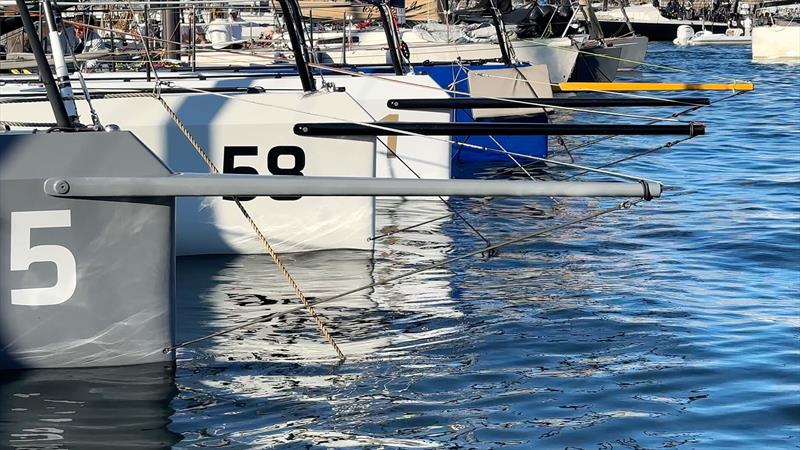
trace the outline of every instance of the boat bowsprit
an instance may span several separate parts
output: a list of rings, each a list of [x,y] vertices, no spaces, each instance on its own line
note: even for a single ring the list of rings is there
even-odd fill
[[[649,182],[600,182],[594,183],[497,181],[489,180],[437,180],[278,176],[239,174],[175,174],[132,133],[125,131],[86,131],[69,133],[0,133],[0,208],[0,318],[0,369],[37,368],[70,368],[174,362],[174,338],[175,196],[220,196],[369,196],[373,195],[572,196],[658,197],[662,186]]]

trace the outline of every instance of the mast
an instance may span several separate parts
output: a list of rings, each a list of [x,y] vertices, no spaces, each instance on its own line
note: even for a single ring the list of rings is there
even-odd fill
[[[404,71],[403,70],[402,57],[399,51],[396,29],[394,22],[390,20],[390,12],[388,3],[386,1],[382,1],[377,5],[389,48],[390,57],[393,68],[396,75],[403,75]]]
[[[579,0],[579,5],[587,23],[590,34],[590,38],[604,43],[604,37],[603,33],[593,9],[588,0]]]
[[[636,34],[632,24],[627,14],[627,12],[625,8],[625,1],[621,1],[620,4],[620,9],[628,29],[631,35],[635,35]]]
[[[284,22],[289,35],[301,83],[304,91],[308,92],[316,90],[315,80],[308,64],[308,51],[302,30],[301,14],[298,5],[297,0],[278,0],[279,3],[284,13]]]
[[[79,119],[69,75],[70,75],[67,67],[56,20],[50,0],[45,0],[43,3],[44,13],[49,31],[49,35],[50,47],[56,73],[57,81],[57,85],[71,124],[77,124]],[[68,39],[66,44],[70,45]]]
[[[17,4],[25,31],[28,35],[31,49],[36,59],[39,75],[44,86],[58,126],[65,129],[72,128],[72,123],[69,118],[62,98],[54,80],[50,67],[38,36],[29,11],[27,6],[24,0],[15,0]]]
[[[162,12],[162,35],[164,42],[164,47],[167,59],[179,59],[180,45],[179,23],[180,17],[177,10],[178,6],[165,3]]]
[[[489,0],[493,24],[495,28],[497,37],[501,52],[502,60],[504,64],[509,65],[513,64],[508,42],[507,43],[505,32],[505,27],[499,10],[496,5],[495,0]]]

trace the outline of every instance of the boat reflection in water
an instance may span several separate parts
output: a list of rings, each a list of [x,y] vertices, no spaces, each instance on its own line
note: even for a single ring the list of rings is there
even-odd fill
[[[178,265],[178,342],[191,339],[250,321],[269,314],[294,309],[301,305],[281,272],[267,255],[254,255],[194,257],[180,258]],[[376,243],[375,252],[340,250],[286,254],[281,257],[288,269],[311,302],[372,283],[408,270],[414,265],[440,261],[452,248],[450,239],[439,231],[441,220],[404,233],[402,239],[390,237]],[[399,312],[409,307],[405,301],[431,295],[438,299],[448,297],[447,270],[439,269],[383,286],[371,287],[319,306],[318,311],[347,354],[349,362],[373,354],[376,350],[390,345],[392,333],[386,311]],[[179,360],[193,359],[193,352],[203,352],[206,356],[228,360],[247,360],[308,363],[336,363],[336,355],[320,336],[304,309],[194,345],[179,352]],[[376,226],[379,233],[400,228],[447,214],[446,206],[438,200],[398,200],[383,200]]]
[[[181,392],[172,405],[176,410],[171,429],[184,435],[183,445],[220,445],[269,446],[302,442],[335,442],[339,445],[420,446],[427,442],[400,440],[368,434],[340,433],[340,427],[358,429],[328,420],[343,415],[354,406],[343,392],[358,391],[380,366],[375,361],[399,360],[408,361],[418,349],[451,339],[459,330],[462,315],[450,294],[450,271],[445,266],[383,286],[377,286],[316,307],[348,359],[342,366],[304,309],[179,350],[176,381]],[[225,257],[192,257],[178,259],[178,341],[192,339],[278,311],[292,309],[300,305],[284,278],[267,255],[245,255]],[[375,252],[343,250],[282,255],[285,263],[307,296],[317,300],[394,276],[429,263],[441,261],[453,250],[451,239],[441,231],[442,219],[376,242]],[[446,215],[447,209],[439,200],[380,199],[376,227],[379,234]],[[238,424],[231,429],[231,417],[235,417]]]
[[[340,440],[324,423],[299,432],[294,416],[324,416],[346,407],[346,398],[328,398],[322,393],[358,381],[368,360],[407,357],[418,346],[426,346],[457,331],[459,313],[449,295],[449,270],[442,268],[387,285],[364,290],[317,308],[348,357],[347,364],[340,366],[331,348],[321,338],[304,310],[178,350],[177,368],[154,365],[114,368],[18,371],[0,374],[0,448],[29,449],[105,448],[169,448],[174,445],[226,445],[233,442],[253,445],[311,439],[321,435]],[[177,342],[181,342],[272,313],[294,308],[299,304],[279,270],[267,255],[215,256],[180,258],[177,265]],[[375,252],[344,250],[283,255],[287,266],[311,301],[372,283],[429,262],[441,261],[452,250],[451,239],[441,232],[442,219],[377,243]],[[445,215],[447,209],[439,200],[393,200],[387,201],[376,223],[377,230],[392,230]],[[231,433],[226,428],[228,413],[257,417],[257,422]],[[347,435],[342,440],[365,443],[373,442],[374,438]]]
[[[173,367],[157,364],[131,367],[25,371],[0,373],[0,448],[23,449],[44,449],[169,448],[181,440],[181,436],[169,430],[170,417],[173,413],[170,404],[177,391],[173,379],[174,371]]]
[[[469,335],[463,301],[451,267],[445,266],[355,293],[316,308],[349,360],[341,366],[329,345],[323,341],[306,312],[302,310],[179,349],[176,373],[159,366],[20,373],[0,384],[0,448],[165,448],[180,442],[181,446],[228,446],[253,447],[319,442],[340,446],[430,447],[438,444],[425,436],[398,438],[364,428],[361,421],[373,411],[408,407],[406,389],[425,373],[454,370],[451,360],[426,357],[459,345]],[[282,255],[284,262],[310,300],[317,300],[438,262],[467,249],[453,247],[460,233],[471,233],[463,225],[446,218],[447,208],[438,200],[379,199],[376,227],[379,234],[430,221],[416,228],[377,240],[374,252],[343,250]],[[299,303],[278,269],[267,255],[179,257],[177,268],[177,342],[185,341],[280,311],[296,308]]]

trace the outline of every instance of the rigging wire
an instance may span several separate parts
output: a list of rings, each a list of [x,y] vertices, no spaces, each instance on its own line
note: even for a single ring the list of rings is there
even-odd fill
[[[628,200],[611,207],[605,208],[578,218],[529,233],[489,246],[474,250],[464,254],[415,269],[368,284],[331,296],[318,300],[309,302],[311,306],[316,306],[343,298],[349,295],[384,285],[424,272],[451,264],[475,256],[488,253],[511,245],[529,240],[536,237],[540,237],[561,229],[580,224],[616,211],[627,210],[641,203],[644,199]],[[288,315],[302,309],[302,307],[296,307],[284,311],[268,314],[256,319],[203,336],[185,341],[170,347],[166,347],[161,350],[166,353],[210,339],[228,334],[232,332]]]
[[[593,167],[597,169],[606,168],[650,154],[654,153],[663,149],[670,148],[694,138],[693,136],[671,141],[656,147],[649,149],[612,161]],[[376,240],[384,238],[414,229],[420,226],[424,225],[451,217],[451,214],[446,214],[433,219],[408,226],[403,228],[390,231],[377,236],[373,239]],[[673,116],[685,114],[713,104],[721,102],[745,93],[745,91],[739,91],[713,101],[708,105],[703,105],[692,107],[680,112],[673,114]],[[487,179],[491,179],[508,174],[512,174],[517,170],[514,168],[508,168],[497,172],[487,177]],[[589,173],[589,171],[584,170],[570,176],[559,178],[563,181],[570,180]],[[618,135],[612,135],[590,142],[594,143],[620,136]],[[571,151],[585,146],[585,144],[579,146],[566,149],[567,153],[571,156]],[[532,165],[537,163],[530,163]]]
[[[588,170],[613,177],[637,181],[643,180],[637,176],[621,173],[594,169],[590,167],[560,161],[556,161],[521,153],[500,150],[478,145],[435,136],[429,136],[410,131],[397,129],[390,126],[380,125],[373,123],[356,122],[325,114],[311,112],[283,106],[256,101],[240,96],[230,95],[223,93],[210,91],[178,84],[173,81],[161,81],[163,85],[180,87],[187,90],[230,99],[236,101],[244,102],[296,113],[342,122],[395,133],[399,135],[413,136],[453,144],[457,144],[475,150],[498,153],[541,162],[548,162],[552,164],[579,169]],[[654,180],[645,180],[654,182]]]
[[[746,93],[748,91],[737,91],[733,93],[712,101],[707,105],[700,105],[688,108],[682,111],[674,113],[671,117],[683,115],[730,99]],[[621,136],[619,135],[611,135],[595,139],[568,149],[568,153],[583,148],[614,138]],[[692,136],[680,139],[666,143],[655,148],[659,150],[665,148],[669,148],[673,146],[689,140],[697,136]],[[609,167],[619,162],[626,161],[635,158],[625,158],[612,164],[603,164],[597,168]],[[495,177],[508,173],[512,173],[515,169],[511,168],[498,172]],[[653,148],[642,152],[635,157],[646,155],[655,152]],[[578,175],[572,175],[564,179],[571,179]],[[534,163],[528,163],[526,167],[531,167]],[[584,170],[581,175],[591,172]],[[657,120],[649,123],[650,124],[658,122]]]
[[[445,204],[449,211],[451,211],[450,215],[456,215],[461,220],[482,240],[488,245],[491,245],[490,240],[482,233],[462,214],[447,200],[442,196],[436,196],[440,201]],[[380,138],[375,139],[382,145],[410,171],[413,175],[419,179],[423,178],[408,164],[405,161],[400,155]],[[377,239],[372,237],[367,240],[375,240]]]

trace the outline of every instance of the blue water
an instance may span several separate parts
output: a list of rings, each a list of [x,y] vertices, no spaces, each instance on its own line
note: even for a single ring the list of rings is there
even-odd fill
[[[651,67],[623,78],[650,81],[736,78],[754,80],[758,89],[684,117],[706,122],[709,134],[613,167],[618,171],[660,180],[669,188],[662,198],[504,248],[495,257],[473,257],[318,307],[349,360],[340,365],[303,312],[180,350],[175,379],[157,369],[21,376],[0,384],[0,448],[119,448],[200,447],[306,449],[339,448],[556,448],[800,448],[800,89],[800,66],[753,64],[745,48],[679,48],[658,43],[649,48],[648,62],[687,68],[689,73]],[[178,267],[179,341],[297,305],[288,287],[266,256],[180,258]],[[443,220],[378,241],[375,254],[341,251],[286,256],[286,263],[309,295],[319,298],[389,277],[481,247],[485,243],[458,220]],[[455,199],[456,206],[493,244],[616,205],[598,200]],[[571,153],[578,164],[599,165],[678,138],[616,138]],[[389,230],[445,214],[442,205],[431,201],[386,202],[380,202],[379,227]],[[561,113],[561,121],[618,121],[623,119]],[[676,110],[641,109],[636,114],[667,115]],[[554,158],[569,161],[567,153],[555,151]],[[551,176],[571,173],[549,167]],[[572,147],[589,138],[569,139]],[[711,93],[716,100],[729,93]]]

